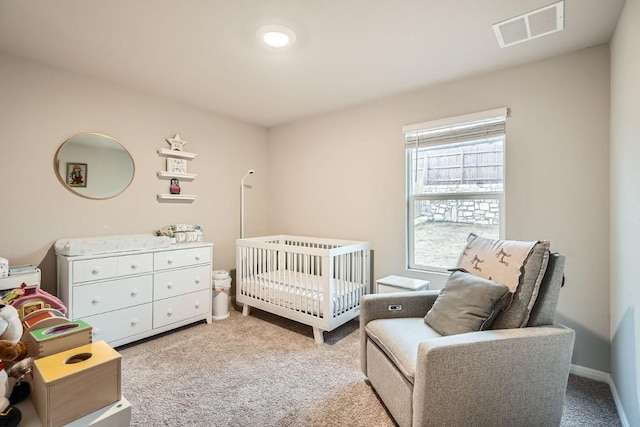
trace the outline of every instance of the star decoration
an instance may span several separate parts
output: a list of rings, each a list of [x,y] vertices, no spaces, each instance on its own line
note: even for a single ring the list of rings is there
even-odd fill
[[[177,134],[172,138],[167,138],[166,140],[170,145],[170,149],[174,151],[182,151],[183,145],[187,143],[186,141],[182,141],[180,138],[179,134]]]

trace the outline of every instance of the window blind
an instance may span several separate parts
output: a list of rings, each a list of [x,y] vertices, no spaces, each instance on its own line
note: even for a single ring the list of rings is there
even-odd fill
[[[449,118],[404,126],[403,131],[405,138],[407,148],[418,148],[421,146],[463,142],[505,135],[506,119],[508,112],[507,108],[501,108],[482,112]]]

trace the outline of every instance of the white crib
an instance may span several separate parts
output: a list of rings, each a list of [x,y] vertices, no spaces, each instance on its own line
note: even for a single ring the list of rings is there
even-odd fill
[[[360,297],[370,291],[369,270],[370,244],[366,242],[279,235],[241,239],[237,240],[236,275],[236,301],[243,306],[243,315],[247,316],[251,306],[313,327],[314,338],[317,343],[324,343],[323,331],[330,331],[359,315],[360,307]]]

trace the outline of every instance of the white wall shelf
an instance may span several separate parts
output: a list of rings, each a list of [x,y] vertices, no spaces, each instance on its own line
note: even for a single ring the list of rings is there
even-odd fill
[[[188,202],[192,202],[198,197],[195,195],[173,194],[172,194],[157,194],[157,200],[160,201],[175,201]]]
[[[197,155],[196,153],[192,153],[188,152],[173,150],[161,148],[157,150],[158,155],[162,156],[163,157],[169,157],[185,159],[190,160],[196,157]]]
[[[166,158],[166,169],[163,171],[158,171],[156,176],[160,179],[171,180],[170,194],[157,194],[157,202],[172,202],[191,203],[196,199],[197,195],[191,195],[181,194],[180,181],[193,181],[197,175],[188,173],[187,170],[188,161],[193,159],[198,155],[194,153],[182,151],[182,148],[187,141],[182,141],[177,133],[173,138],[167,138],[166,141],[171,145],[170,149],[162,148],[157,149],[158,156]]]
[[[163,179],[168,179],[177,178],[181,180],[190,181],[194,180],[197,176],[197,174],[182,173],[163,171],[158,171],[157,173],[157,177]]]

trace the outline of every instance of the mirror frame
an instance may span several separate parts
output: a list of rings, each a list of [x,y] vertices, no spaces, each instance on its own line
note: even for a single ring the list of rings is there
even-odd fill
[[[75,134],[65,140],[58,148],[54,156],[53,163],[54,171],[56,176],[62,185],[69,191],[75,195],[88,199],[95,200],[107,200],[116,197],[126,190],[131,184],[135,176],[135,162],[131,154],[124,145],[114,138],[108,135],[96,132],[82,132]],[[110,140],[121,147],[122,147],[123,151],[128,154],[132,164],[131,178],[127,184],[120,190],[116,193],[107,197],[94,197],[78,192],[72,187],[68,185],[65,179],[60,172],[60,153],[67,143],[77,137],[84,135],[98,136]]]

